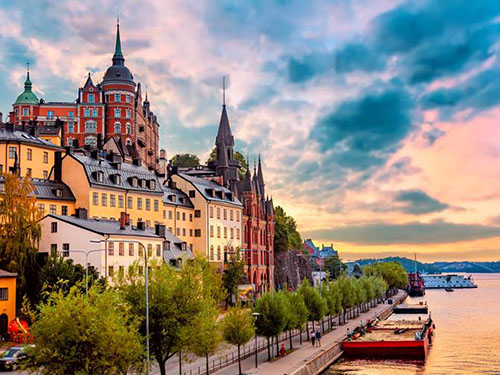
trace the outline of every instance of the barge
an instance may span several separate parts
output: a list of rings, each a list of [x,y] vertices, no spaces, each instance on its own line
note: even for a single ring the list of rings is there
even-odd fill
[[[423,303],[413,304],[402,303],[402,304],[395,306],[393,312],[395,314],[428,314],[428,311],[429,312],[427,303]]]

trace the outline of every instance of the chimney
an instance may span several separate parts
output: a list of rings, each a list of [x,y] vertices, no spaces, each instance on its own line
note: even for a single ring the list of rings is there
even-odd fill
[[[22,126],[22,131],[25,132],[26,132],[26,125],[24,120],[21,122]]]
[[[97,136],[97,149],[100,150],[103,148],[103,141],[102,134],[99,133]]]
[[[137,166],[141,166],[141,160],[140,158],[136,158],[134,159],[133,160],[133,165]]]
[[[10,123],[7,123],[6,126],[6,130],[8,131],[12,131],[10,132],[14,131],[14,124]]]
[[[75,210],[75,214],[74,216],[81,219],[87,219],[88,217],[87,213],[87,209],[83,208],[78,208]]]
[[[137,230],[139,230],[144,231],[145,229],[145,222],[140,219],[137,222]]]
[[[99,159],[99,150],[97,149],[92,149],[90,153],[91,158],[95,159]]]
[[[164,224],[155,224],[155,234],[163,238],[165,238],[166,228]]]
[[[62,181],[62,153],[61,151],[57,151],[55,152],[54,169],[54,177],[55,181],[60,182]]]
[[[126,229],[126,227],[128,224],[128,214],[124,212],[121,212],[120,215],[120,229],[122,230]]]

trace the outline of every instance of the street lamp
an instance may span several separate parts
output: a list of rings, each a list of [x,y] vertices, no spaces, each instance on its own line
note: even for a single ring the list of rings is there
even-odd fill
[[[67,252],[72,253],[70,252],[77,253],[81,253],[85,254],[85,285],[86,295],[88,295],[88,265],[89,265],[88,261],[88,257],[90,253],[105,251],[105,249],[94,249],[92,250],[87,250],[89,251],[81,250],[63,250],[61,251],[62,253]]]
[[[258,366],[258,343],[257,338],[258,340],[257,333],[256,331],[255,336],[255,365],[256,369]],[[257,320],[257,318],[261,315],[257,312],[255,312],[251,314],[254,318],[255,324]]]
[[[146,338],[147,356],[146,371],[146,375],[149,374],[150,356],[149,330],[149,301],[148,278],[148,263],[147,265],[148,256],[146,248],[140,241],[134,240],[119,240],[119,242],[136,243],[142,247],[144,253],[145,267],[145,294],[146,314],[145,312],[146,318]],[[108,237],[104,240],[92,240],[89,242],[96,243],[100,243],[104,242],[107,248]]]

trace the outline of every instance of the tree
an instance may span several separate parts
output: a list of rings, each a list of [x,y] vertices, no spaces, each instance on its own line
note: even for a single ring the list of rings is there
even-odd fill
[[[255,312],[259,313],[256,323],[257,333],[262,336],[266,337],[268,342],[268,358],[271,359],[271,348],[269,339],[277,336],[282,333],[286,325],[288,319],[287,315],[286,304],[282,297],[282,295],[275,292],[270,292],[261,296],[256,302],[254,308]]]
[[[235,151],[237,152],[234,152],[234,159],[240,161],[241,165],[241,168],[239,173],[240,175],[240,180],[244,180],[246,172],[248,168],[248,164],[247,161],[243,155],[239,151]],[[216,160],[217,158],[217,149],[218,148],[214,147],[211,152],[209,157],[207,160],[207,164]]]
[[[176,154],[172,159],[173,165],[179,167],[193,168],[199,165],[200,165],[200,160],[198,156],[194,154],[189,154],[185,153],[187,154]]]
[[[275,228],[274,247],[276,252],[284,251],[288,251],[289,249],[293,249],[298,250],[302,248],[302,240],[300,235],[297,229],[297,225],[295,219],[287,215],[282,207],[278,206],[275,209],[275,217],[276,219]]]
[[[378,262],[371,265],[367,265],[363,266],[363,273],[368,276],[381,276],[387,283],[389,288],[397,288],[404,289],[408,284],[408,276],[406,271],[402,265],[398,262]]]
[[[343,319],[344,324],[346,320],[347,309],[352,308],[355,304],[355,296],[354,287],[351,279],[347,277],[342,277],[338,279],[338,283],[340,290],[342,303]]]
[[[3,191],[0,200],[0,268],[18,274],[17,283],[17,296],[20,301],[23,295],[31,290],[27,286],[27,281],[29,277],[37,278],[38,270],[37,260],[38,246],[41,234],[41,227],[39,221],[41,215],[36,206],[36,199],[33,193],[33,186],[28,178],[20,178],[16,175],[6,174],[0,177],[0,184],[3,184]],[[34,299],[30,294],[30,300]]]
[[[301,285],[298,289],[298,292],[303,298],[308,311],[308,320],[313,322],[313,330],[314,328],[314,321],[320,321],[324,316],[327,312],[327,305],[326,301],[322,298],[318,290],[310,285],[308,280],[304,279]],[[309,339],[309,330],[307,330],[308,334],[308,341]]]
[[[30,349],[25,368],[42,375],[64,375],[68,374],[91,375],[126,375],[130,370],[141,374],[144,362],[144,348],[141,342],[141,336],[137,333],[139,321],[130,314],[130,308],[113,290],[99,291],[94,287],[90,289],[88,298],[82,290],[75,285],[66,294],[61,290],[52,292],[46,302],[42,302],[37,312],[30,313],[37,318],[31,328],[35,346]]]
[[[285,289],[282,293],[287,304],[288,317],[286,325],[284,329],[289,331],[290,346],[291,350],[293,348],[292,337],[291,331],[295,329],[300,329],[301,334],[304,326],[307,322],[308,316],[308,311],[303,299],[302,295],[296,292],[290,292]]]
[[[245,260],[240,257],[239,249],[236,249],[236,254],[230,257],[228,261],[222,277],[224,287],[227,293],[226,298],[226,307],[232,303],[232,296],[237,295],[238,291],[238,285],[243,276],[245,275],[244,268],[246,264]]]
[[[250,312],[242,309],[239,305],[236,307],[231,309],[224,318],[222,322],[222,333],[225,341],[232,345],[236,345],[238,350],[238,358],[239,374],[242,375],[240,350],[241,346],[247,343],[255,334],[254,320]]]
[[[216,269],[204,259],[196,258],[196,259],[184,262],[180,270],[164,264],[153,264],[149,273],[150,349],[152,355],[158,363],[162,375],[166,374],[165,364],[167,360],[183,349],[188,349],[190,344],[198,339],[197,334],[202,333],[196,328],[202,324],[204,313],[217,306],[223,298],[223,289],[220,275],[216,273]],[[137,263],[120,282],[118,280],[118,287],[125,299],[130,304],[132,313],[142,320],[145,315],[145,297],[144,276],[139,274]],[[145,323],[143,319],[140,331],[145,336]],[[209,341],[205,336],[202,340]]]
[[[345,271],[347,267],[340,259],[337,254],[336,256],[330,256],[326,258],[325,259],[325,267],[328,272],[329,272],[330,278],[331,279],[336,279],[342,275]]]

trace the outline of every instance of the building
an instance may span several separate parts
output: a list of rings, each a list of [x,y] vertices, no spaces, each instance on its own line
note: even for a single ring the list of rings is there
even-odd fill
[[[170,185],[187,194],[194,207],[194,212],[192,225],[194,229],[193,248],[195,254],[205,256],[209,261],[222,265],[228,253],[234,253],[236,249],[241,248],[242,210],[242,205],[233,192],[215,181],[204,179],[181,173],[173,173],[169,180]]]
[[[305,239],[303,247],[304,251],[308,254],[312,262],[319,266],[325,266],[325,259],[331,257],[338,257],[338,252],[334,248],[332,243],[330,246],[321,245],[321,248],[315,245],[311,239]]]
[[[17,274],[8,272],[0,269],[0,338],[6,337],[8,330],[8,326],[9,322],[15,319],[16,315],[16,280]]]
[[[140,159],[145,167],[151,170],[158,170],[159,124],[156,116],[151,110],[147,94],[144,101],[142,97],[141,85],[135,82],[133,76],[125,63],[125,59],[122,51],[119,25],[117,24],[115,50],[112,59],[112,65],[107,69],[101,82],[94,84],[90,72],[82,88],[78,88],[78,96],[74,102],[47,102],[38,98],[32,90],[32,84],[28,70],[23,92],[19,95],[13,105],[13,109],[9,114],[9,122],[20,126],[27,126],[35,128],[35,132],[43,138],[50,139],[53,143],[65,146],[96,148],[101,148],[103,143],[112,138],[127,148],[127,152]]]
[[[128,214],[122,213],[120,220],[90,219],[86,217],[86,209],[77,210],[76,216],[48,215],[41,220],[42,232],[42,237],[40,245],[40,251],[52,254],[58,254],[72,259],[77,263],[85,266],[86,262],[104,277],[111,277],[117,274],[122,274],[135,262],[139,262],[139,274],[144,271],[144,258],[146,253],[149,261],[165,262],[172,265],[177,266],[185,259],[193,259],[192,253],[185,243],[165,229],[165,225],[157,224],[154,229],[147,228],[144,222],[140,221],[134,226],[129,223]]]

